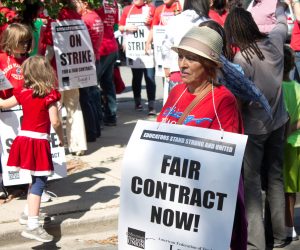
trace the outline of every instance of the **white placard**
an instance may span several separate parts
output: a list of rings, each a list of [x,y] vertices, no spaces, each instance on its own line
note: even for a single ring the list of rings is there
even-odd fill
[[[0,131],[6,131],[1,134],[0,142],[1,141],[0,151],[2,167],[3,171],[3,182],[5,186],[24,184],[31,182],[31,176],[29,172],[24,170],[20,169],[20,171],[12,171],[6,165],[10,149],[13,141],[17,134],[20,129],[20,120],[22,119],[23,113],[21,107],[22,106],[18,106],[12,110],[0,110]],[[51,141],[50,142],[52,158],[54,169],[54,173],[48,180],[61,178],[67,176],[66,162],[64,148],[58,146],[59,140],[53,128],[51,128],[50,137]]]
[[[68,20],[66,21],[54,22],[51,24],[57,70],[59,86],[59,90],[65,90],[90,86],[97,85],[97,81],[95,61],[95,57],[89,33],[86,26],[82,20]]]
[[[126,49],[126,62],[128,67],[135,68],[154,68],[154,60],[153,51],[149,51],[147,55],[145,50],[146,44],[150,30],[149,27],[144,24],[145,16],[143,15],[132,15],[126,19],[126,24],[134,25],[138,27],[137,31],[133,33],[126,33],[125,43]]]
[[[165,26],[154,25],[156,26],[153,26],[153,39],[154,49],[155,67],[155,72],[156,76],[165,77],[165,75],[163,65],[163,60],[161,50],[163,40],[164,42],[165,34],[166,31]]]
[[[4,90],[13,88],[12,84],[9,82],[5,75],[3,71],[0,70],[0,90]]]
[[[230,249],[230,244],[242,161],[247,140],[247,136],[219,131],[188,126],[176,125],[144,121],[138,121],[127,146],[123,161],[122,170],[120,198],[121,199],[118,232],[119,250],[135,250],[140,248],[150,250],[178,250],[202,249],[225,250]]]

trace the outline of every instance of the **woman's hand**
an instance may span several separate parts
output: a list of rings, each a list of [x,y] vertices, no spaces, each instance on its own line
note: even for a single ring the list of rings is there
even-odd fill
[[[138,29],[138,27],[134,25],[130,24],[129,24],[125,26],[124,27],[124,32],[133,33],[137,31]]]

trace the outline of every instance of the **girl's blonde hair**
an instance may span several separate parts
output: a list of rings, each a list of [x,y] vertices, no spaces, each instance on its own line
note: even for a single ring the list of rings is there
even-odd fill
[[[18,47],[21,42],[25,42],[28,41],[28,51],[26,52],[30,53],[33,47],[33,38],[32,29],[28,26],[23,24],[17,23],[12,23],[2,32],[0,40],[0,48],[2,51],[7,53],[11,55]]]
[[[50,93],[50,92],[54,87],[54,85],[57,81],[56,74],[50,63],[46,58],[42,56],[36,55],[29,58],[25,60],[23,64],[21,65],[25,82],[23,87],[33,89],[33,97],[43,97]]]

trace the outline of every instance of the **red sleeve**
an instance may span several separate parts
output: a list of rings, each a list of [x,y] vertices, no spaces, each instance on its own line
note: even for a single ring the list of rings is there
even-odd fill
[[[154,13],[154,15],[151,27],[154,25],[159,25],[160,23],[160,16],[162,11],[162,7],[164,5],[162,5],[158,7],[157,7]]]
[[[133,5],[128,5],[130,6],[126,6],[123,11],[122,15],[119,21],[119,25],[122,26],[126,25],[126,21],[129,11],[132,6]]]
[[[153,19],[155,12],[155,6],[152,4],[148,4],[148,5],[150,8],[150,17],[152,17],[151,22],[150,20],[149,26],[152,27]]]
[[[51,104],[52,104],[60,100],[61,96],[61,95],[58,90],[52,90],[45,98],[45,103],[48,108]]]
[[[22,89],[18,88],[20,89],[13,89],[13,94],[17,100],[20,105],[21,105],[21,93]]]

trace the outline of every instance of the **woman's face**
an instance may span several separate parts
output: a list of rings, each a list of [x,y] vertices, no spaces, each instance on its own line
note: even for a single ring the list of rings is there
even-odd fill
[[[204,65],[202,57],[191,52],[185,50],[179,49],[178,54],[178,62],[180,70],[181,76],[183,82],[189,85],[194,85],[192,86],[199,85],[208,80],[209,76],[208,77],[207,71]]]
[[[133,0],[133,4],[137,6],[140,6],[144,4],[144,0]]]

